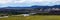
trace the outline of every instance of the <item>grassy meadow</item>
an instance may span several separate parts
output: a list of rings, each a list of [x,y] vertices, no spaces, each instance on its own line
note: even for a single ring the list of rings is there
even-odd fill
[[[8,20],[8,18],[0,18],[0,20]]]
[[[34,16],[25,16],[27,17],[21,16],[10,16],[7,18],[0,18],[0,20],[60,20],[60,16],[54,15],[42,16],[44,15],[36,16],[38,15]]]

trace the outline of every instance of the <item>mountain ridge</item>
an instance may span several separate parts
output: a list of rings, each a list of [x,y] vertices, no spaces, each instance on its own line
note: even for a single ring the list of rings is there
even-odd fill
[[[24,8],[60,8],[60,5],[48,6],[42,6],[34,5],[30,7],[9,7],[11,6],[7,7],[3,7],[5,8],[9,9],[7,8],[13,8],[11,9],[16,8],[21,8],[19,9]]]

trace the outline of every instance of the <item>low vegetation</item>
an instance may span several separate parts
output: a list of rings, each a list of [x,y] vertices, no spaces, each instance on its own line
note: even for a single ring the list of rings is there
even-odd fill
[[[0,18],[0,20],[8,20],[8,18]]]
[[[7,18],[0,18],[0,20],[60,20],[60,16],[56,15],[43,15],[45,16],[41,15],[39,16],[37,15],[35,16],[25,16],[27,17],[21,16],[10,16]]]

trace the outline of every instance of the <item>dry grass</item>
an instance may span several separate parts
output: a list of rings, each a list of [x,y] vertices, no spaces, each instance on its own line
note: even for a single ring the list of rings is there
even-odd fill
[[[60,20],[60,16],[54,15],[52,16],[48,15],[50,16],[45,16],[39,15],[41,16],[30,16],[26,17],[20,16],[10,16],[7,18],[0,18],[0,20]]]

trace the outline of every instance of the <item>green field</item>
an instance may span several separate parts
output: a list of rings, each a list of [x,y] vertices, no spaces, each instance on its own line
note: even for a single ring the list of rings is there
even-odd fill
[[[41,15],[39,16],[29,16],[25,17],[21,16],[10,16],[7,18],[0,18],[0,20],[60,20],[60,16],[55,15],[54,17],[54,15],[50,15],[46,16]]]
[[[8,18],[0,18],[0,20],[8,20]]]

